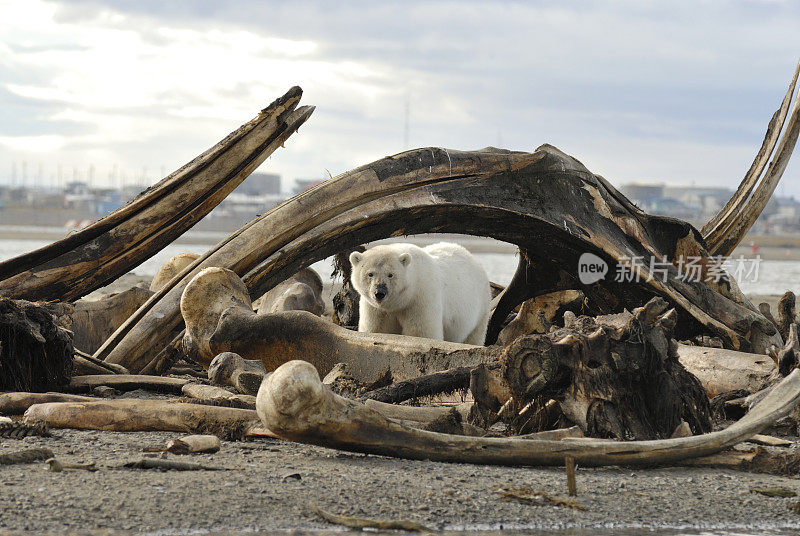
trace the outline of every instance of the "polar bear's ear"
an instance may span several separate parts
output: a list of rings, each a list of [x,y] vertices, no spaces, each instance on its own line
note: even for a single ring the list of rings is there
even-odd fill
[[[411,255],[408,253],[402,253],[398,258],[400,263],[404,266],[408,266],[411,260]]]
[[[350,254],[349,258],[351,265],[354,266],[358,265],[361,261],[362,259],[362,255],[359,251],[354,251]]]

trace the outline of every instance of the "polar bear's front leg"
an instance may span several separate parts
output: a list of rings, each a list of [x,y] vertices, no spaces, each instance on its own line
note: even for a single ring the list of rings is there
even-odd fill
[[[399,324],[393,316],[383,312],[371,305],[362,297],[359,302],[359,322],[358,331],[366,333],[375,333],[398,334],[402,332]]]
[[[403,335],[413,336],[440,340],[444,340],[442,309],[441,305],[430,305],[426,308],[422,307],[411,308],[405,311],[398,318]]]

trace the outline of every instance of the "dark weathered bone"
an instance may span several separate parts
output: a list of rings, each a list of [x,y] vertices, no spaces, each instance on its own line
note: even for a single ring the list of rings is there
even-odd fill
[[[788,338],[791,325],[795,323],[796,319],[796,298],[793,292],[787,291],[779,300],[777,306],[777,326],[782,338],[785,340]]]
[[[800,364],[800,337],[798,337],[798,323],[792,323],[790,327],[788,336],[786,339],[786,345],[778,352],[778,369],[781,375],[786,376]]]
[[[264,425],[284,439],[350,451],[413,459],[426,459],[435,461],[514,465],[562,465],[567,455],[583,466],[650,464],[664,463],[712,454],[747,439],[789,414],[800,401],[800,371],[795,371],[782,381],[764,400],[742,419],[726,429],[704,435],[673,439],[642,441],[563,440],[557,441],[505,438],[465,437],[418,430],[394,423],[358,402],[340,397],[322,384],[315,368],[307,362],[295,361],[283,365],[264,381],[257,397],[257,411]]]
[[[461,367],[454,369],[443,371],[395,383],[388,386],[364,393],[360,398],[395,404],[414,398],[430,396],[470,388],[470,367]]]
[[[774,326],[722,275],[720,281],[683,280],[677,266],[668,264],[652,279],[641,265],[631,267],[636,281],[617,281],[612,276],[588,286],[579,283],[578,260],[583,253],[595,254],[614,271],[635,255],[648,262],[665,258],[671,261],[695,254],[700,258],[704,277],[709,275],[710,260],[698,232],[686,222],[643,213],[601,177],[592,174],[576,160],[548,145],[531,154],[490,149],[470,152],[426,148],[395,155],[344,174],[282,204],[235,233],[228,240],[199,259],[199,267],[216,266],[228,268],[243,276],[250,295],[257,297],[308,264],[355,245],[391,235],[430,232],[456,232],[493,237],[520,245],[537,268],[535,292],[525,298],[548,292],[578,288],[601,310],[617,311],[642,304],[655,294],[668,298],[688,321],[682,323],[691,335],[705,329],[720,337],[729,349],[758,350],[776,342]],[[182,292],[196,272],[192,271],[151,300],[99,350],[97,356],[138,371],[168,333],[180,325],[179,303]]]
[[[501,360],[504,371],[493,381],[505,384],[506,392],[494,387],[492,397],[479,390],[472,390],[479,409],[497,413],[511,396],[515,400],[514,417],[506,422],[517,432],[548,430],[563,417],[580,426],[588,436],[624,439],[650,439],[669,438],[682,421],[687,421],[694,433],[708,432],[711,428],[708,398],[699,381],[679,363],[675,345],[671,338],[675,323],[675,310],[667,310],[667,303],[659,298],[654,298],[645,305],[630,312],[595,317],[581,316],[568,322],[569,326],[544,334],[536,334],[516,339],[505,350]],[[772,362],[766,355],[763,361]]]
[[[183,344],[184,330],[177,331],[167,345],[161,349],[139,373],[144,374],[156,375],[165,373],[176,363],[181,359],[186,359],[192,362],[197,362],[195,352],[191,349],[186,349]]]
[[[61,240],[37,250],[0,263],[0,294],[10,297],[23,297],[29,299],[45,299],[74,300],[114,280],[168,245],[207,214],[298,129],[313,112],[313,107],[296,108],[302,93],[300,87],[294,87],[259,113],[255,118],[238,129],[210,149],[144,192],[128,204],[84,229]]]
[[[360,296],[353,286],[351,281],[352,267],[349,258],[351,252],[356,251],[363,252],[367,249],[363,245],[359,245],[353,248],[336,253],[333,258],[334,270],[331,275],[334,281],[340,276],[342,280],[342,287],[332,299],[333,308],[331,318],[335,324],[352,329],[357,329],[359,321],[359,312]]]
[[[63,310],[46,303],[34,303],[24,300],[16,300],[0,297],[0,391],[38,391],[57,390],[67,383],[73,371],[73,348],[71,332],[57,323],[56,313]]]

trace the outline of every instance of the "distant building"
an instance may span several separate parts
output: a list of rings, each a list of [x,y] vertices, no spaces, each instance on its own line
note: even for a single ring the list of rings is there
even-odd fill
[[[651,200],[664,197],[664,184],[651,184],[629,183],[620,186],[620,190],[630,199],[636,203],[646,204]]]
[[[122,207],[124,203],[122,192],[116,190],[104,189],[104,190],[95,190],[92,208],[95,215],[104,216]]]
[[[720,187],[669,186],[665,186],[664,191],[664,197],[675,199],[688,206],[696,210],[700,219],[708,219],[718,212],[732,196],[734,191],[728,188]]]
[[[264,213],[286,199],[281,193],[281,186],[280,175],[269,173],[253,173],[248,177],[216,207],[204,218],[206,226],[211,226],[213,222],[217,228],[237,228],[258,215]]]
[[[252,173],[236,188],[236,193],[243,194],[249,196],[276,196],[281,194],[281,183],[279,174],[267,173]]]

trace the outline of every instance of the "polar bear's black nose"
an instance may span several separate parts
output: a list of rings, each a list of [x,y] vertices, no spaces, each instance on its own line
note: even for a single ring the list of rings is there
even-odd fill
[[[374,293],[375,299],[379,302],[383,300],[387,295],[388,294],[387,290],[386,285],[382,284],[378,284]]]

